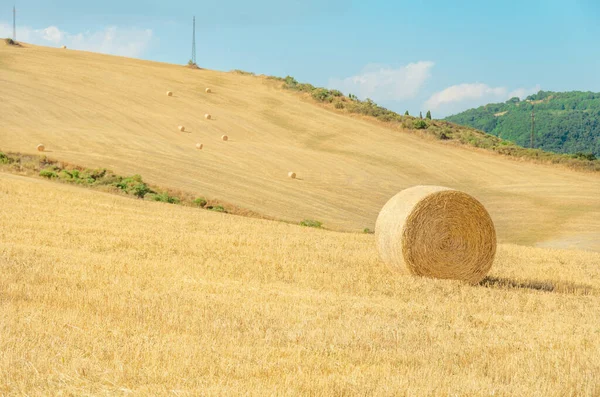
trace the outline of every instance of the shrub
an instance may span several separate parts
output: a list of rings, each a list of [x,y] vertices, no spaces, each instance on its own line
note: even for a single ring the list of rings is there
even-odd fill
[[[196,205],[203,208],[206,206],[207,202],[205,198],[201,197],[199,198],[197,198],[192,202]]]
[[[372,234],[375,232],[373,231],[368,228],[366,228],[362,231],[366,234]]]
[[[14,160],[13,159],[2,152],[0,152],[0,164],[10,164],[14,162]]]
[[[343,103],[344,102],[336,102],[335,104],[335,108],[338,109],[344,109],[345,107]]]
[[[139,198],[143,198],[147,193],[153,193],[149,187],[143,182],[140,175],[135,175],[131,177],[125,178],[114,184],[115,186],[129,194],[132,194]]]
[[[66,170],[62,170],[58,173],[58,177],[61,179],[66,180],[72,180],[73,178],[73,177],[72,173]]]
[[[330,91],[324,88],[318,88],[314,90],[313,90],[311,96],[312,94],[313,99],[323,102],[331,102],[333,101],[333,97],[331,95]]]
[[[224,208],[223,206],[219,205],[215,206],[211,206],[205,207],[206,209],[217,212],[225,213],[227,212]]]
[[[44,177],[49,179],[58,178],[58,175],[55,170],[54,167],[50,167],[48,168],[43,169],[39,172],[39,176]]]
[[[9,45],[13,45],[16,46],[20,44],[11,38],[6,38],[5,41],[5,43]]]
[[[586,160],[591,161],[593,161],[597,159],[597,158],[594,153],[591,153],[577,152],[572,155],[573,158]]]
[[[315,220],[309,220],[307,219],[300,222],[300,224],[301,226],[317,228],[321,228],[323,223]]]
[[[419,119],[414,121],[413,126],[416,129],[425,129],[429,126],[428,125],[424,120]]]
[[[178,204],[180,203],[180,199],[176,197],[172,196],[170,196],[167,192],[163,192],[161,193],[156,193],[150,194],[148,195],[152,201],[156,201],[168,203],[173,204]]]

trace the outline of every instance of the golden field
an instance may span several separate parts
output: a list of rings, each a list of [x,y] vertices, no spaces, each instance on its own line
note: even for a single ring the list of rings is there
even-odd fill
[[[379,210],[390,197],[406,187],[421,184],[441,185],[462,190],[478,198],[488,209],[496,225],[500,242],[548,247],[577,248],[600,251],[600,177],[596,174],[577,172],[563,168],[512,161],[497,155],[423,138],[413,131],[396,131],[364,118],[352,117],[319,107],[296,94],[279,89],[273,81],[264,78],[206,70],[193,70],[181,66],[68,50],[39,47],[27,44],[21,48],[1,44],[0,52],[0,150],[32,153],[38,143],[45,143],[50,157],[88,167],[107,167],[122,175],[139,173],[150,183],[222,200],[269,217],[296,222],[305,219],[321,220],[328,229],[351,231],[372,230]],[[289,171],[297,172],[298,180],[286,178]],[[195,143],[204,143],[204,150],[195,150]],[[230,137],[229,143],[219,140],[224,133]],[[213,120],[204,120],[204,113],[211,113]],[[178,132],[178,125],[186,126],[186,132]],[[213,90],[212,94],[204,93],[206,86]],[[167,97],[166,91],[174,91],[173,97]]]
[[[377,257],[373,235],[334,232],[122,197],[47,181],[0,173],[0,395],[451,395],[594,396],[600,395],[600,257],[598,253],[500,245],[494,267],[484,285],[472,286],[463,283],[416,278],[384,266]]]

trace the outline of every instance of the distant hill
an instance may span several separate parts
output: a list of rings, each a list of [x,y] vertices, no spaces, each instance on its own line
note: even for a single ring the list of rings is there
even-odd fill
[[[600,93],[574,91],[565,92],[540,91],[522,101],[515,97],[503,103],[490,104],[466,111],[446,118],[446,120],[459,124],[476,128],[523,146],[529,147],[531,128],[531,111],[535,108],[535,147],[550,151],[561,153],[593,153],[596,157],[600,157]]]

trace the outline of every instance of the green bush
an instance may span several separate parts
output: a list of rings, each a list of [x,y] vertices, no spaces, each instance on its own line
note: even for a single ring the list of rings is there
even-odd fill
[[[156,193],[148,194],[148,197],[150,197],[150,200],[155,201],[163,202],[173,204],[178,204],[180,203],[180,199],[176,197],[172,196],[170,196],[167,192],[164,192],[160,193]]]
[[[14,160],[13,159],[2,152],[0,152],[0,164],[10,164],[14,162]]]
[[[428,125],[424,120],[420,120],[420,119],[414,121],[413,126],[416,129],[427,129]]]
[[[227,212],[224,208],[223,206],[219,205],[215,206],[211,206],[205,207],[206,209],[217,212],[225,213]]]
[[[201,197],[199,198],[197,198],[192,202],[196,205],[203,208],[206,206],[207,202],[207,200],[205,198]]]
[[[311,96],[312,94],[313,99],[323,102],[332,102],[333,100],[333,96],[332,96],[330,91],[324,88],[318,88],[313,90]]]
[[[366,228],[362,231],[366,234],[373,234],[374,232],[368,228]]]
[[[315,220],[309,220],[307,219],[300,222],[301,227],[302,226],[316,228],[321,228],[323,223]]]
[[[40,176],[43,177],[50,179],[58,178],[58,174],[57,173],[54,169],[54,167],[50,167],[48,168],[42,169],[39,173]]]
[[[125,178],[114,184],[116,187],[124,191],[129,194],[132,194],[139,198],[144,198],[145,195],[149,193],[153,193],[149,187],[143,182],[140,175],[135,175],[131,177]]]
[[[592,153],[577,152],[572,155],[572,158],[581,159],[591,161],[593,161],[597,159],[597,157]]]

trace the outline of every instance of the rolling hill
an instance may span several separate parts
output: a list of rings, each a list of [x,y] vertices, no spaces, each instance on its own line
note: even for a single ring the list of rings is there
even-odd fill
[[[600,157],[600,93],[572,91],[566,92],[539,91],[539,93],[529,96],[524,102],[515,97],[503,103],[488,104],[475,109],[471,109],[445,118],[449,121],[479,129],[522,146],[529,147],[531,130],[531,112],[535,110],[535,147],[559,153],[569,153],[592,154],[596,157]]]
[[[0,150],[33,153],[38,143],[45,143],[50,157],[88,167],[107,167],[121,174],[139,174],[153,184],[219,199],[273,218],[295,222],[305,219],[321,220],[327,228],[346,231],[373,229],[378,212],[384,203],[399,190],[416,184],[437,184],[463,190],[477,197],[489,210],[496,225],[500,242],[533,245],[600,250],[600,177],[594,173],[577,172],[561,167],[511,160],[495,154],[424,137],[410,129],[399,131],[367,117],[353,117],[319,106],[295,93],[281,89],[274,81],[261,77],[206,70],[194,70],[180,66],[77,51],[40,47],[26,44],[22,47],[0,46]],[[287,179],[288,170],[298,173],[298,180]],[[205,144],[202,152],[194,149],[197,142]],[[186,132],[178,132],[177,125],[186,125]],[[223,134],[229,135],[230,142],[220,141]],[[213,120],[204,119],[204,113],[211,113]],[[212,87],[213,94],[204,93],[206,87]],[[165,96],[167,90],[175,92],[173,97]]]
[[[117,196],[63,184],[0,172],[0,395],[324,395],[488,395],[595,396],[600,390],[600,341],[597,317],[600,306],[600,253],[554,250],[501,244],[489,277],[480,285],[413,277],[384,265],[377,256],[374,235],[333,232]]]

